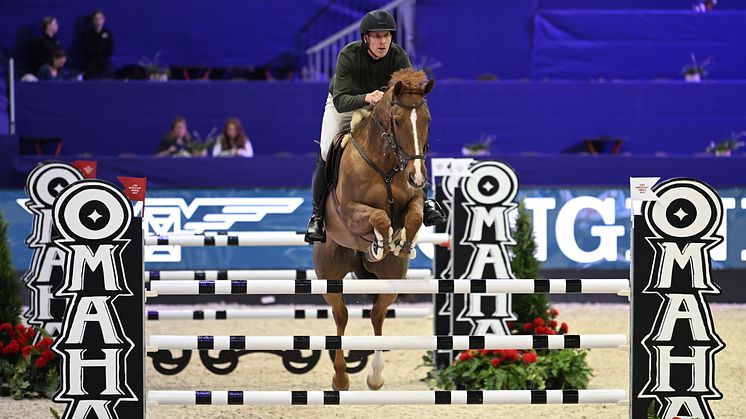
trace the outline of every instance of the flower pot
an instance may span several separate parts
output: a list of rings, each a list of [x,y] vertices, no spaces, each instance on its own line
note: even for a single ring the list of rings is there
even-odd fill
[[[166,73],[151,73],[149,76],[149,80],[154,81],[168,81],[168,74]]]
[[[468,157],[479,157],[488,156],[491,154],[490,153],[489,149],[470,149],[466,147],[462,147],[461,152],[462,150],[462,155]]]
[[[701,75],[698,73],[686,73],[685,76],[685,81],[690,82],[701,82]]]

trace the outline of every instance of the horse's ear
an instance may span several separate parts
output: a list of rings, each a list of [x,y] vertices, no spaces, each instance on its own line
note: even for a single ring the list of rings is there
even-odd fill
[[[424,95],[426,95],[430,93],[434,87],[435,79],[431,79],[425,84],[424,89]]]
[[[402,82],[401,81],[397,81],[393,88],[393,94],[395,97],[400,95],[402,93],[404,86]]]

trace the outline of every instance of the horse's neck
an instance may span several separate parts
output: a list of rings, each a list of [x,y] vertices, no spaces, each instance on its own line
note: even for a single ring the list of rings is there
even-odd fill
[[[382,128],[386,129],[385,125],[390,122],[386,119],[382,119],[383,112],[378,111],[371,114],[367,124],[362,128],[365,135],[361,136],[365,139],[361,143],[369,158],[382,170],[387,171],[392,168],[395,163],[395,157],[392,151],[388,148],[388,144],[386,140],[382,135]],[[375,118],[383,125],[381,127],[372,119]]]

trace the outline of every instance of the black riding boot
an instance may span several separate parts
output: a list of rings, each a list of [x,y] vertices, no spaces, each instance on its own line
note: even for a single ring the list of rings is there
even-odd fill
[[[327,187],[326,170],[326,163],[319,154],[316,164],[312,179],[313,203],[313,212],[308,224],[304,240],[308,243],[319,242],[324,243],[326,240],[326,235],[324,227],[324,211]]]
[[[427,199],[425,194],[424,198],[423,213],[423,225],[428,226],[441,225],[447,221],[447,217],[445,216],[443,211],[439,204],[433,199]]]

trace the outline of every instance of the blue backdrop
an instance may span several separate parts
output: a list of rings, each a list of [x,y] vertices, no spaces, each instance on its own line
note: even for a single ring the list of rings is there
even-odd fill
[[[485,135],[494,135],[493,152],[502,153],[577,151],[582,138],[610,135],[626,139],[623,152],[687,154],[702,152],[709,143],[746,128],[746,84],[737,82],[686,83],[682,82],[645,82],[595,83],[580,81],[543,83],[438,81],[428,99],[433,119],[430,129],[430,147],[436,153],[459,154],[464,144],[477,141]],[[213,127],[221,128],[227,117],[240,117],[257,154],[316,152],[327,85],[323,83],[275,82],[175,82],[163,83],[142,81],[118,82],[18,83],[18,131],[22,137],[60,137],[64,139],[63,153],[73,155],[84,153],[115,155],[122,153],[153,154],[175,115],[184,115],[192,127],[204,135]]]

